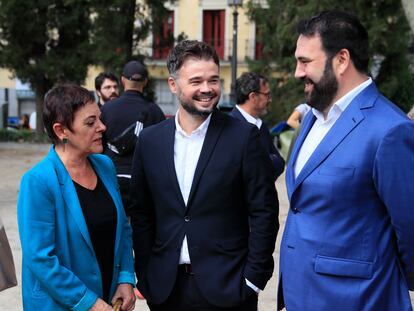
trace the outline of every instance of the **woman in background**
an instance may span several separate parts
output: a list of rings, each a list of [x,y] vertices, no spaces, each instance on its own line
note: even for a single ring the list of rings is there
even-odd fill
[[[43,110],[43,120],[46,131],[53,144],[47,156],[22,177],[18,201],[18,223],[23,255],[22,274],[22,290],[24,310],[113,310],[110,305],[119,298],[123,300],[121,310],[134,310],[135,296],[133,292],[134,277],[131,232],[120,197],[114,166],[109,158],[100,154],[102,150],[102,137],[105,127],[100,118],[100,110],[88,90],[75,85],[62,85],[54,88],[46,95]]]

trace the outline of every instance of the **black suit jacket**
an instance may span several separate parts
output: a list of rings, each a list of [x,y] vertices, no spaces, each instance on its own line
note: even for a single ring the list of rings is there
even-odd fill
[[[249,124],[240,122],[216,110],[212,115],[195,173],[187,205],[184,203],[177,178],[174,163],[175,122],[173,118],[143,130],[140,136],[134,156],[131,189],[132,208],[131,212],[138,287],[148,301],[158,304],[166,300],[170,294],[176,278],[181,246],[186,234],[195,281],[206,299],[215,306],[226,307],[238,305],[245,299],[246,291],[245,278],[263,290],[273,271],[273,254],[278,227],[278,200],[271,173],[269,158],[261,145],[257,128]]]
[[[275,147],[273,140],[269,132],[267,125],[263,121],[263,123],[259,131],[260,133],[260,137],[262,144],[268,153],[273,165],[273,169],[274,181],[283,173],[285,166],[285,161]],[[236,107],[228,114],[231,116],[244,122],[248,122]]]

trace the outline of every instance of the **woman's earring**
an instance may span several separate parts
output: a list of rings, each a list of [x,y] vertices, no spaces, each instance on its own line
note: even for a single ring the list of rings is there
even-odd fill
[[[66,138],[65,136],[62,140],[63,146],[63,151],[65,151],[65,145],[67,144],[68,140],[67,136]]]

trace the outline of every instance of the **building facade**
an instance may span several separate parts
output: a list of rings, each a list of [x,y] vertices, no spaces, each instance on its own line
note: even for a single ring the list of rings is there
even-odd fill
[[[220,58],[223,93],[220,106],[230,106],[231,76],[231,61],[233,46],[233,14],[234,8],[228,4],[229,0],[177,0],[172,3],[165,4],[170,14],[157,24],[158,30],[158,35],[151,35],[144,41],[139,44],[140,53],[145,55],[150,75],[154,82],[156,101],[166,115],[174,115],[178,107],[176,100],[169,90],[167,82],[168,74],[166,66],[166,59],[169,51],[178,38],[193,39],[204,41],[214,46]],[[5,127],[4,122],[12,121],[24,114],[31,114],[35,109],[35,100],[33,92],[26,86],[19,83],[8,70],[0,69],[0,105],[7,105],[7,113],[7,117],[0,121],[0,127]],[[259,57],[261,45],[256,42],[256,27],[247,17],[245,9],[246,3],[250,0],[244,0],[244,7],[238,7],[237,76],[248,70],[246,58],[254,59]],[[97,67],[91,66],[88,71],[88,75],[84,86],[94,92],[94,78],[101,70]]]

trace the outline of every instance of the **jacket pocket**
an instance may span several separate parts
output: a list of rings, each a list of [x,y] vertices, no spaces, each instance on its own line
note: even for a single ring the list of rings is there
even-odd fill
[[[222,240],[218,240],[216,241],[216,245],[221,249],[225,251],[237,251],[248,247],[248,242],[247,237],[243,236],[240,237],[236,237]]]
[[[331,257],[324,256],[318,255],[316,257],[314,269],[316,273],[329,275],[349,277],[369,279],[373,276],[373,263],[371,262]]]

